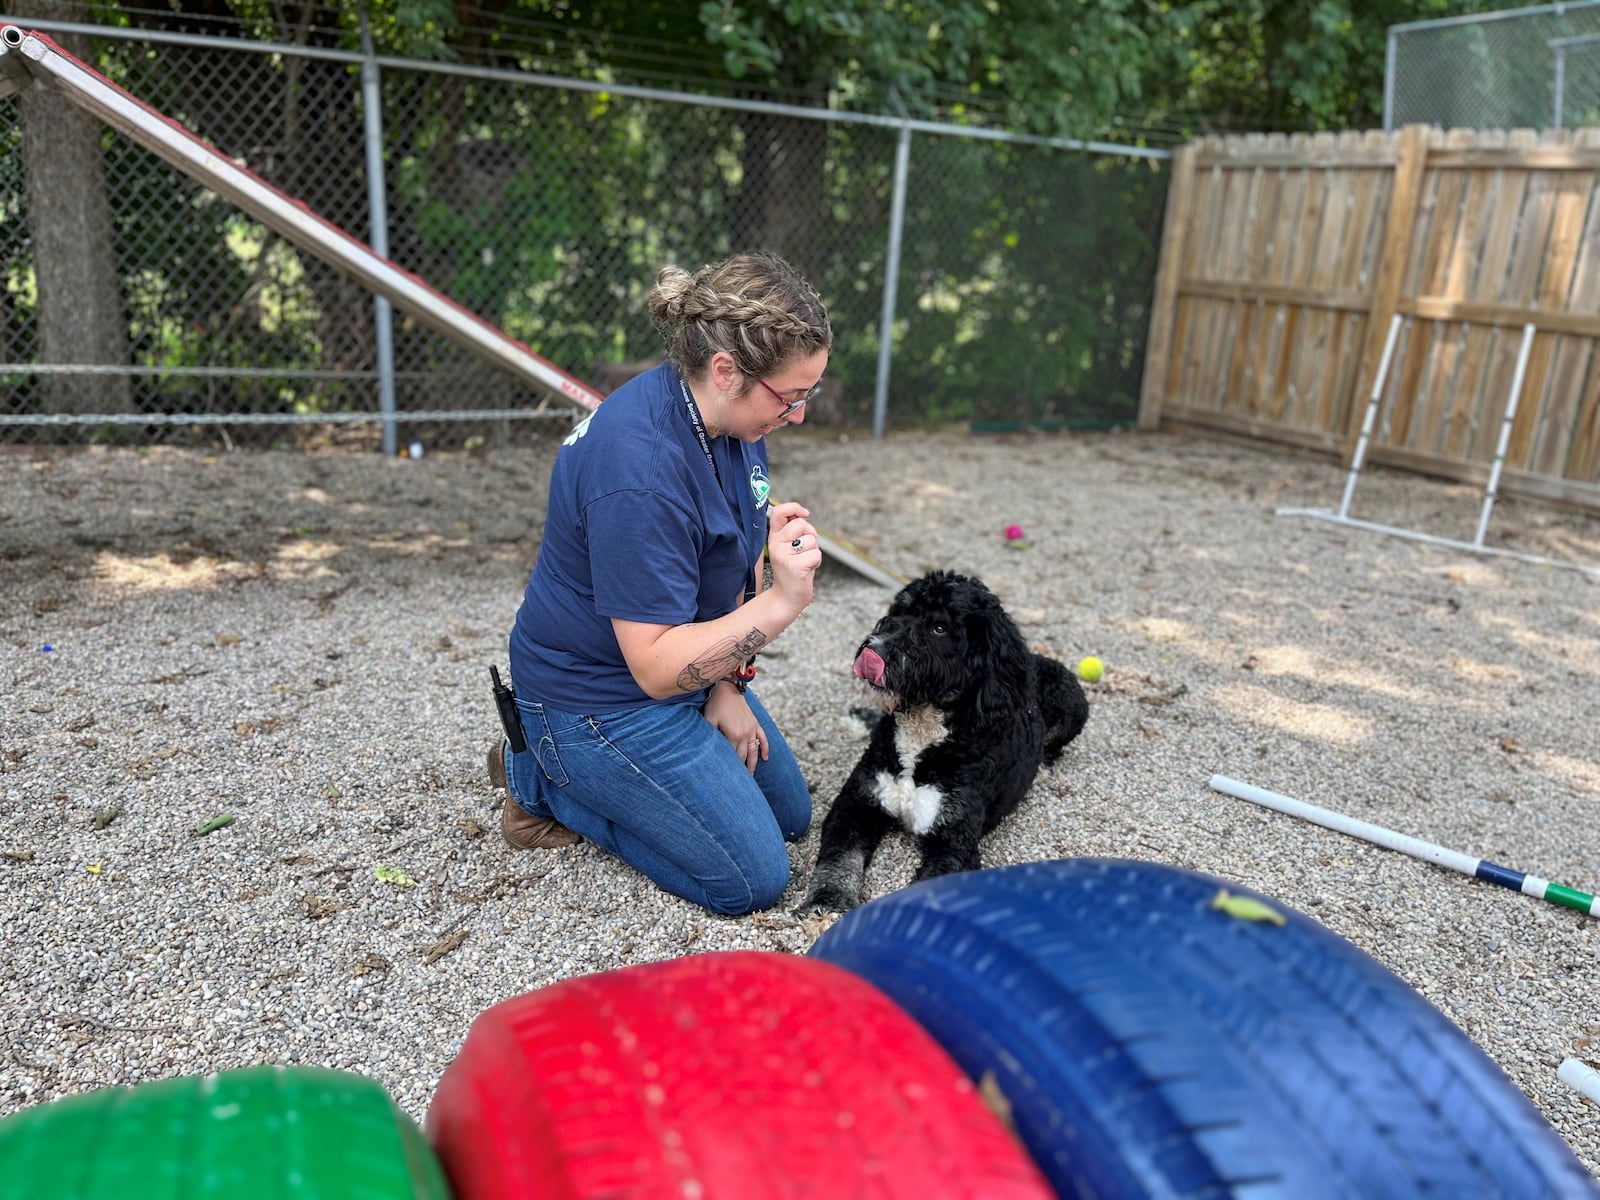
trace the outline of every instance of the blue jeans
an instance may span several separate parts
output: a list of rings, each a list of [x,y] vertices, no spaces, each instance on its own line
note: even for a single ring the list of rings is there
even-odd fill
[[[653,705],[611,714],[581,715],[518,699],[528,750],[506,755],[510,794],[530,815],[555,817],[562,824],[643,872],[665,890],[719,913],[738,915],[773,906],[786,888],[791,870],[785,842],[802,838],[811,820],[811,796],[788,744],[752,691],[745,697],[768,738],[770,754],[752,775],[731,745],[694,704]]]

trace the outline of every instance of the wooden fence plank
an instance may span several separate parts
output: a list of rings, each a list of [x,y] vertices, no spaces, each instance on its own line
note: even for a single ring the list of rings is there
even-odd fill
[[[1490,304],[1459,303],[1435,298],[1402,298],[1397,303],[1397,310],[1404,314],[1435,320],[1460,320],[1488,326],[1518,327],[1531,323],[1543,331],[1588,336],[1600,335],[1600,313],[1545,310]]]
[[[1488,330],[1466,321],[1452,321],[1447,329],[1440,329],[1440,337],[1453,347],[1454,378],[1441,417],[1441,441],[1437,451],[1447,459],[1460,460],[1466,456],[1476,429],[1482,368],[1491,338]],[[1432,285],[1438,296],[1450,303],[1464,302],[1478,278],[1494,197],[1499,193],[1499,174],[1491,169],[1473,169],[1463,198],[1460,218],[1443,266],[1443,275]]]
[[[1402,130],[1396,142],[1396,164],[1389,207],[1385,215],[1385,230],[1360,357],[1361,367],[1354,396],[1369,395],[1400,289],[1400,275],[1406,260],[1428,153],[1428,128],[1414,125]],[[1343,453],[1346,463],[1353,453],[1364,406],[1347,400],[1346,412],[1340,416]]]
[[[1442,439],[1436,451],[1446,459],[1464,460],[1471,445],[1479,410],[1478,399],[1478,385],[1487,344],[1487,332],[1459,321],[1442,327],[1455,346],[1455,379],[1451,389],[1448,407],[1442,418]]]
[[[1223,231],[1207,273],[1209,277],[1238,282],[1242,269],[1240,264],[1241,252],[1246,242],[1246,229],[1254,220],[1254,200],[1260,172],[1247,168],[1234,168],[1228,189],[1229,201]],[[1219,411],[1228,411],[1234,393],[1231,389],[1237,328],[1244,301],[1234,301],[1220,309],[1213,323],[1207,351],[1206,383],[1201,400]]]
[[[1275,401],[1280,392],[1276,382],[1284,357],[1283,337],[1288,315],[1287,305],[1268,297],[1260,288],[1283,277],[1286,259],[1294,250],[1280,244],[1288,220],[1297,219],[1304,196],[1294,174],[1280,169],[1269,175],[1273,197],[1272,219],[1263,232],[1268,241],[1257,274],[1252,283],[1267,306],[1258,322],[1259,333],[1251,368],[1253,378],[1252,411],[1267,414],[1272,420],[1281,417],[1281,407]],[[1288,139],[1280,138],[1268,148],[1275,149]]]
[[[1273,284],[1252,284],[1245,282],[1191,280],[1181,281],[1178,290],[1181,295],[1202,296],[1229,301],[1263,299],[1270,303],[1333,310],[1365,312],[1369,304],[1369,293],[1361,291],[1320,291],[1301,286],[1280,286]]]
[[[1600,337],[1579,337],[1560,338],[1541,412],[1541,420],[1529,462],[1529,469],[1539,475],[1565,475],[1579,417],[1583,383],[1600,347]],[[1582,177],[1580,211],[1572,216],[1570,226],[1558,215],[1558,228],[1551,245],[1564,247],[1566,233],[1575,227],[1565,295],[1554,296],[1558,281],[1541,281],[1541,298],[1560,305],[1569,312],[1600,312],[1600,185],[1600,171]],[[1579,130],[1575,140],[1579,146],[1600,145],[1600,129]]]
[[[1298,322],[1296,351],[1292,377],[1280,418],[1289,426],[1300,429],[1318,427],[1318,414],[1324,403],[1325,390],[1335,371],[1331,356],[1337,344],[1338,315],[1321,307],[1312,307],[1303,312]],[[1304,286],[1316,292],[1331,293],[1337,288],[1338,273],[1350,227],[1355,190],[1361,170],[1338,165],[1321,171],[1320,220],[1312,242],[1305,252]],[[1331,162],[1331,148],[1337,144],[1331,134],[1314,135],[1312,144]]]
[[[1555,171],[1538,170],[1528,175],[1528,188],[1506,284],[1506,302],[1539,308],[1539,278],[1550,257],[1550,240],[1555,231],[1555,213],[1562,180]],[[1506,447],[1506,467],[1525,468],[1539,418],[1539,402],[1550,367],[1550,355],[1554,354],[1556,338],[1547,332],[1535,335],[1523,371],[1522,389]]]
[[[1555,213],[1555,179],[1549,171],[1528,172],[1527,184],[1520,218],[1510,251],[1505,286],[1501,302],[1508,305],[1531,307],[1536,305],[1537,284],[1549,241]]]
[[[1535,232],[1530,238],[1530,249],[1538,245],[1538,260],[1535,275],[1533,305],[1541,309],[1561,306],[1566,302],[1576,266],[1576,252],[1593,176],[1565,172],[1551,179],[1551,172],[1541,172],[1549,181],[1541,219],[1547,228],[1542,243]],[[1549,391],[1552,372],[1557,366],[1558,342],[1565,340],[1550,333],[1536,334],[1527,364],[1522,399],[1514,418],[1504,465],[1524,469],[1530,466],[1538,433],[1554,400]]]
[[[1207,175],[1205,190],[1206,205],[1203,236],[1194,244],[1194,259],[1189,273],[1196,277],[1210,279],[1222,234],[1233,172],[1216,165]],[[1202,302],[1192,306],[1189,350],[1185,365],[1182,401],[1187,406],[1201,402],[1206,389],[1203,381],[1209,364],[1207,359],[1219,306]]]
[[[1389,406],[1389,418],[1387,430],[1380,443],[1396,447],[1412,448],[1418,387],[1431,348],[1434,323],[1412,318],[1405,321],[1391,368],[1393,379],[1393,391]]]
[[[1284,287],[1289,285],[1299,247],[1295,235],[1301,222],[1307,201],[1307,180],[1310,173],[1308,167],[1295,170],[1280,169],[1281,192],[1277,215],[1272,232],[1272,250],[1264,282]]]
[[[1467,300],[1472,282],[1476,276],[1487,231],[1487,217],[1496,190],[1497,176],[1493,171],[1474,170],[1469,179],[1456,232],[1449,248],[1442,279],[1436,284],[1433,294],[1454,301]]]
[[[1240,304],[1236,310],[1236,327],[1228,349],[1231,358],[1227,389],[1222,406],[1225,411],[1242,411],[1254,415],[1260,410],[1257,399],[1256,352],[1264,340],[1267,309],[1258,296],[1252,301]],[[1263,278],[1267,245],[1265,232],[1276,219],[1277,196],[1274,173],[1257,167],[1252,173],[1248,222],[1244,231],[1245,247],[1236,257],[1241,281],[1250,283]]]
[[[1194,173],[1191,231],[1184,233],[1180,279],[1196,275],[1205,256],[1205,249],[1215,235],[1216,223],[1220,220],[1218,198],[1221,176],[1220,169]],[[1180,296],[1174,339],[1174,359],[1170,373],[1167,394],[1163,399],[1163,406],[1184,403],[1194,387],[1194,378],[1206,315],[1201,305],[1184,301]],[[1192,143],[1197,163],[1203,150],[1201,143]]]
[[[1503,172],[1501,196],[1493,214],[1475,298],[1506,308],[1526,308],[1532,289],[1522,281],[1531,277],[1529,263],[1536,267],[1529,248],[1535,240],[1524,224],[1538,230],[1537,243],[1542,248],[1549,225],[1541,220],[1546,177],[1530,170],[1508,169]],[[1474,462],[1492,462],[1522,342],[1521,326],[1500,326],[1492,337],[1479,398],[1478,423],[1467,455]],[[1508,140],[1511,147],[1526,151],[1537,147],[1537,135],[1531,130],[1511,130]],[[1526,286],[1527,297],[1519,303],[1516,291]]]
[[[1462,217],[1462,206],[1467,184],[1466,172],[1459,170],[1429,171],[1433,192],[1430,203],[1423,206],[1427,219],[1426,224],[1419,224],[1413,231],[1414,272],[1402,285],[1404,292],[1413,295],[1432,295],[1442,293],[1445,270],[1448,264],[1448,252],[1460,228]]]
[[[1591,357],[1589,377],[1574,429],[1573,443],[1564,474],[1566,480],[1582,484],[1600,483],[1600,352]]]
[[[1466,209],[1469,186],[1468,171],[1460,168],[1429,168],[1436,181],[1436,199],[1431,220],[1412,234],[1417,273],[1402,287],[1404,295],[1436,295],[1444,290],[1455,246],[1464,235],[1463,226],[1471,219]],[[1412,449],[1439,454],[1446,439],[1446,425],[1454,402],[1462,343],[1457,329],[1440,326],[1429,329],[1427,356],[1417,383],[1418,392],[1410,402],[1409,444]],[[1444,136],[1445,148],[1459,148],[1472,145],[1477,137],[1472,131],[1452,130]]]
[[[1479,260],[1479,271],[1469,290],[1469,299],[1480,304],[1503,304],[1511,250],[1525,195],[1528,171],[1509,168],[1499,171],[1498,192],[1484,241],[1484,248]]]
[[[1469,150],[1443,151],[1433,157],[1438,167],[1482,169],[1509,168],[1543,170],[1593,170],[1600,166],[1600,147],[1537,147],[1536,139],[1508,148],[1476,148]]]
[[[1485,365],[1478,409],[1478,421],[1466,456],[1470,462],[1491,463],[1496,448],[1523,335],[1521,327],[1501,326],[1493,329],[1488,357]]]

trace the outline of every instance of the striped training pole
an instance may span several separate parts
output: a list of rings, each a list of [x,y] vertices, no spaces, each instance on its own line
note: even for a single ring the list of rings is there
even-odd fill
[[[1208,783],[1212,790],[1299,817],[1333,830],[1505,887],[1585,913],[1600,915],[1600,902],[1592,895],[1428,842],[1216,774]]]

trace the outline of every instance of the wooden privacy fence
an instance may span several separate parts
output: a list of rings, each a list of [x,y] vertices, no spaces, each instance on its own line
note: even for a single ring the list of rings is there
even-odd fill
[[[1350,456],[1370,397],[1393,316],[1402,322],[1368,450],[1369,459],[1481,484],[1488,477],[1527,324],[1534,328],[1499,490],[1600,508],[1600,130],[1451,132],[1416,125],[1398,133],[1208,138],[1178,151],[1174,163],[1140,410],[1140,427],[1197,426]]]

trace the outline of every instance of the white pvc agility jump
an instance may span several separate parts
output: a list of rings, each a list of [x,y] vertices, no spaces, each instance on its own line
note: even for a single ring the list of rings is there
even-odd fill
[[[214,149],[209,144],[59,48],[52,40],[12,24],[0,25],[0,98],[37,83],[53,88],[119,132],[225,198],[307,252],[349,275],[438,333],[540,389],[592,410],[601,402],[602,394],[539,356],[522,344]]]
[[[1349,512],[1370,439],[1375,428],[1403,317],[1398,313],[1393,316],[1367,406],[1339,509],[1286,507],[1274,510],[1276,516],[1303,516],[1383,534],[1488,555],[1507,557],[1540,565],[1600,573],[1599,567],[1488,546],[1485,539],[1520,397],[1536,327],[1526,323],[1474,538],[1469,542],[1350,517]]]

